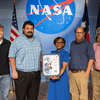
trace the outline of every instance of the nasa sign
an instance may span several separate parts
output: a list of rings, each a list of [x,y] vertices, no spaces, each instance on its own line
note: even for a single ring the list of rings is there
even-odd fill
[[[75,5],[74,0],[29,0],[27,1],[26,10],[26,15],[24,16],[27,16],[28,20],[32,21],[34,23],[35,27],[35,29],[36,29],[41,32],[47,34],[54,34],[59,33],[63,31],[69,27],[73,21],[75,16]]]

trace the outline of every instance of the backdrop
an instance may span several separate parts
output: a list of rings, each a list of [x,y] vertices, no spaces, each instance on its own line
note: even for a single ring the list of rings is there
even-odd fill
[[[69,52],[70,48],[70,43],[74,40],[75,36],[75,35],[74,31],[76,27],[81,25],[81,21],[83,16],[84,8],[84,4],[85,0],[16,0],[16,10],[18,25],[19,31],[19,35],[22,34],[22,28],[24,21],[29,20],[33,21],[36,27],[35,30],[34,35],[38,37],[40,40],[42,44],[44,54],[45,53],[50,53],[51,51],[56,49],[53,43],[53,41],[56,37],[60,36],[65,38],[66,40],[66,45],[64,49]],[[0,25],[1,23],[4,27],[4,38],[10,40],[11,28],[12,17],[13,9],[13,0],[0,0]],[[90,26],[90,39],[93,44],[94,42],[95,32],[97,20],[97,18],[99,7],[99,0],[87,0],[88,6],[88,10]],[[42,78],[41,81],[48,81],[49,79],[48,77],[44,77],[42,74]]]

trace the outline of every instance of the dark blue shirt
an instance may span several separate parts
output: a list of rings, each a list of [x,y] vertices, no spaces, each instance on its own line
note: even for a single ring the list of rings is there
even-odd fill
[[[83,42],[79,44],[74,41],[71,43],[70,50],[70,58],[71,56],[70,65],[70,69],[73,70],[86,70],[87,68],[88,62],[90,59],[94,59],[94,53],[93,44],[90,42],[86,40],[83,41]]]

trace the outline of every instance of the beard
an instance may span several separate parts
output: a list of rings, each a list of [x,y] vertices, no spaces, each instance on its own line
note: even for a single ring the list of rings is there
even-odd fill
[[[83,37],[79,39],[76,37],[75,38],[76,43],[78,43],[78,44],[83,42],[84,41],[84,37]]]
[[[31,31],[30,31],[26,33],[31,33],[31,35],[28,35],[23,32],[23,33],[26,37],[31,38],[33,37],[33,35]]]
[[[34,36],[32,35],[25,35],[26,37],[31,38]]]

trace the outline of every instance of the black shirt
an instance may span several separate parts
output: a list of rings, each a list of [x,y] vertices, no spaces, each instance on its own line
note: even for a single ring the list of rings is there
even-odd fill
[[[10,74],[9,67],[9,58],[8,57],[9,49],[11,42],[3,38],[3,41],[0,45],[0,75]]]

